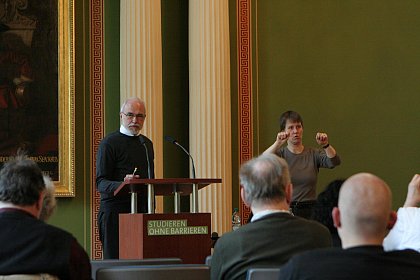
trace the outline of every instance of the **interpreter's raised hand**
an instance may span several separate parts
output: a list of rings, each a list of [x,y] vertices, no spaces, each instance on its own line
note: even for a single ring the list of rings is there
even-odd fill
[[[277,134],[276,142],[280,145],[280,146],[284,144],[288,139],[290,135],[288,132],[282,131]]]
[[[409,184],[408,187],[407,197],[405,202],[404,207],[415,207],[419,206],[420,200],[420,174],[415,174]]]
[[[316,140],[318,144],[318,145],[323,146],[327,145],[329,143],[328,136],[327,134],[322,132],[318,132],[316,135]]]

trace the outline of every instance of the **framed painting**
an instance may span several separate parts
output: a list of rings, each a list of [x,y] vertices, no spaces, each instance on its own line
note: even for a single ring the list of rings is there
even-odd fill
[[[21,151],[37,162],[45,174],[50,176],[55,183],[57,196],[70,197],[75,196],[74,179],[74,46],[74,13],[73,0],[0,0],[0,166]]]

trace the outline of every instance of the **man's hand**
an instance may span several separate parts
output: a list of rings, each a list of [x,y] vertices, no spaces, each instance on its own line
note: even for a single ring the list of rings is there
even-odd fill
[[[139,175],[127,174],[124,179],[124,181],[128,181],[134,179],[139,179],[140,177]]]
[[[420,174],[415,174],[409,184],[408,187],[407,197],[405,202],[404,207],[416,207],[419,205],[420,201]]]

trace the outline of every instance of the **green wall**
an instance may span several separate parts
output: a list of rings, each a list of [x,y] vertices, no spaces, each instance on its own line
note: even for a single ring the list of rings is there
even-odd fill
[[[255,10],[257,31],[255,35],[257,69],[255,77],[258,85],[259,135],[260,153],[274,141],[279,128],[278,118],[284,110],[297,110],[304,118],[304,144],[308,146],[316,145],[314,138],[317,131],[327,131],[331,143],[336,148],[342,159],[342,165],[333,170],[321,170],[318,190],[337,177],[347,177],[355,173],[364,171],[376,174],[388,182],[394,192],[394,207],[400,206],[405,198],[407,184],[419,167],[420,159],[419,131],[420,78],[420,2],[404,0],[396,1],[387,0],[367,1],[325,1],[267,0],[256,1]]]

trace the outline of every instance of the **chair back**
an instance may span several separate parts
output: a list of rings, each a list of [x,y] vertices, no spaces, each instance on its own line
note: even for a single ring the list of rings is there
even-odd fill
[[[97,271],[102,268],[109,268],[118,266],[147,265],[173,264],[182,264],[182,260],[179,258],[148,258],[144,259],[115,259],[95,260],[91,260],[91,272],[92,272],[91,276],[93,280],[97,279]]]
[[[41,273],[39,274],[20,274],[4,275],[0,275],[0,280],[59,280],[59,278],[50,274],[45,273]]]
[[[246,280],[277,280],[279,279],[280,271],[280,267],[276,267],[278,268],[252,268],[247,271],[247,273]]]
[[[174,280],[210,280],[210,270],[209,266],[201,264],[179,264],[177,265],[162,265],[140,266],[130,266],[99,269],[97,272],[97,276],[96,280],[165,280],[169,279]]]

